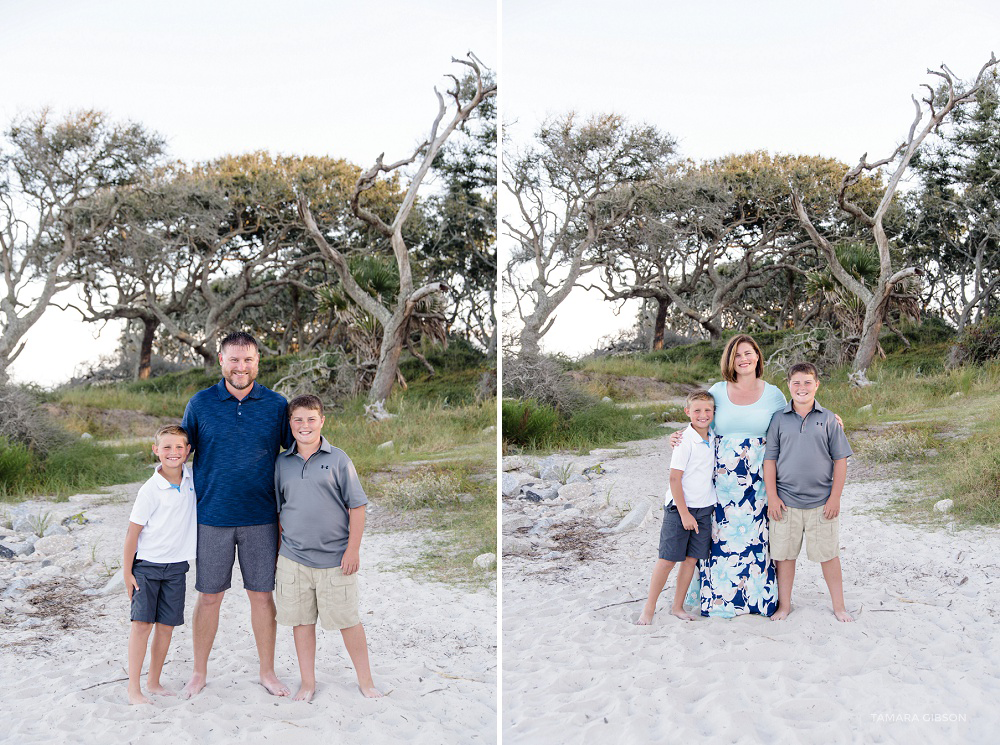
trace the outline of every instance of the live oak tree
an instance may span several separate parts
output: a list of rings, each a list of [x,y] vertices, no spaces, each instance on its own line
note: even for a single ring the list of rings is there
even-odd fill
[[[452,86],[447,92],[448,99],[435,89],[439,107],[428,135],[407,158],[386,165],[383,152],[372,166],[358,177],[349,201],[353,214],[390,242],[399,277],[399,292],[391,303],[366,291],[352,274],[345,250],[325,224],[322,229],[314,215],[307,195],[301,195],[298,204],[300,216],[315,244],[337,273],[344,291],[358,307],[375,318],[382,329],[377,367],[368,398],[375,403],[388,398],[397,379],[400,355],[407,340],[411,322],[422,300],[432,295],[447,291],[447,285],[442,280],[431,280],[417,287],[411,261],[410,248],[404,235],[404,226],[416,206],[418,192],[439,152],[452,133],[463,124],[482,103],[496,95],[496,83],[489,78],[476,56],[469,52],[466,58],[452,60],[466,67],[474,82],[465,84],[456,76],[451,76]],[[390,175],[411,164],[416,164],[400,205],[390,218],[370,208],[368,193],[384,180],[382,174]]]
[[[38,321],[57,293],[71,286],[74,280],[67,267],[80,251],[104,232],[112,221],[117,209],[117,197],[111,196],[100,210],[80,210],[81,204],[99,191],[118,189],[137,180],[162,155],[163,139],[134,123],[113,123],[97,111],[80,111],[56,120],[48,109],[15,121],[5,134],[9,145],[0,152],[0,262],[3,272],[3,292],[0,298],[0,384],[8,380],[8,368],[24,348],[24,335]]]
[[[540,341],[555,320],[554,312],[586,273],[599,265],[598,244],[607,234],[631,218],[646,186],[668,166],[676,148],[673,138],[650,125],[634,125],[616,114],[604,114],[582,119],[571,113],[547,121],[536,134],[536,142],[520,152],[511,152],[504,160],[504,185],[514,199],[515,213],[502,221],[514,246],[505,271],[505,283],[509,286],[522,326],[519,333],[520,354],[528,359],[540,355]]]
[[[885,228],[884,219],[893,202],[898,187],[917,150],[927,137],[940,126],[954,109],[974,100],[984,84],[987,72],[998,64],[994,55],[983,65],[972,85],[965,87],[946,65],[927,73],[942,79],[938,89],[925,83],[927,94],[920,100],[912,97],[916,111],[905,140],[888,157],[869,163],[865,152],[858,163],[844,175],[837,197],[838,206],[865,226],[877,249],[879,260],[879,275],[874,287],[869,288],[845,269],[838,259],[834,244],[818,229],[798,195],[793,193],[793,206],[802,225],[827,262],[834,278],[864,305],[865,311],[860,340],[854,358],[852,380],[857,385],[870,385],[866,373],[876,354],[879,336],[889,304],[899,284],[905,280],[921,273],[921,269],[914,265],[899,267],[893,263],[890,240]],[[864,174],[890,166],[882,198],[874,211],[867,211],[851,199],[848,190]]]

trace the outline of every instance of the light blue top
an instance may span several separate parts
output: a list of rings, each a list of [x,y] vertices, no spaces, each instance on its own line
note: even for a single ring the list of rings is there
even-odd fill
[[[723,436],[765,437],[773,414],[786,406],[786,400],[780,389],[770,383],[765,383],[765,390],[757,402],[747,405],[736,405],[729,400],[726,381],[720,381],[712,386],[709,390],[715,401],[715,416],[712,427],[716,435]]]

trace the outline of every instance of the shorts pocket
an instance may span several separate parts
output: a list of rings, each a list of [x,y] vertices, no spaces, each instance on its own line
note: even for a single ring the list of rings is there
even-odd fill
[[[282,596],[292,598],[296,596],[297,590],[295,573],[282,569],[277,569],[275,575],[276,589]]]

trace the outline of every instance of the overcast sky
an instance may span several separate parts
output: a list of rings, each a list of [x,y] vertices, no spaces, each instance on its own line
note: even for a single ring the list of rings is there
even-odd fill
[[[462,73],[450,60],[472,50],[491,68],[497,67],[497,7],[491,0],[449,0],[348,2],[340,0],[286,0],[282,3],[226,0],[138,2],[131,0],[0,0],[3,42],[0,46],[0,123],[5,129],[14,118],[50,105],[57,113],[82,108],[99,108],[115,118],[136,120],[167,137],[170,155],[189,162],[262,149],[276,153],[330,155],[368,166],[385,150],[388,162],[404,156],[426,135],[437,108],[433,87],[447,87],[446,73]],[[28,336],[28,345],[11,370],[13,379],[50,385],[68,380],[77,364],[117,348],[117,327],[106,330],[95,340],[99,327],[79,324],[77,314],[49,310]]]
[[[678,138],[682,156],[701,159],[754,150],[835,157],[853,165],[865,151],[874,159],[887,156],[905,136],[915,111],[910,96],[921,92],[919,84],[935,81],[925,71],[945,63],[961,78],[972,78],[995,50],[1000,55],[1000,3],[979,0],[950,2],[846,0],[818,3],[783,0],[691,2],[611,2],[591,0],[504,0],[502,101],[508,136],[525,141],[546,117],[574,110],[584,114],[608,110],[658,126]],[[632,325],[635,311],[629,304],[618,318],[598,294],[576,290],[557,312],[558,319],[543,341],[543,349],[576,355],[592,350],[600,337]]]

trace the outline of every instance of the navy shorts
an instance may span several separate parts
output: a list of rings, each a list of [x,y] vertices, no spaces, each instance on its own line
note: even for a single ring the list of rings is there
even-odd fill
[[[186,573],[189,568],[189,562],[159,563],[136,559],[133,562],[132,572],[138,586],[137,590],[133,590],[131,601],[131,621],[163,624],[170,626],[179,626],[183,624],[184,601],[186,586]]]
[[[678,562],[690,557],[707,560],[710,556],[712,530],[711,520],[715,507],[688,508],[698,525],[698,531],[684,529],[676,504],[671,503],[665,510],[661,527],[659,550],[659,558],[667,561]]]
[[[238,549],[239,562],[245,590],[257,592],[273,592],[275,585],[275,571],[279,542],[278,523],[257,525],[228,527],[221,527],[198,524],[196,565],[197,569],[196,591],[206,594],[214,594],[223,592],[231,587],[232,571]]]

